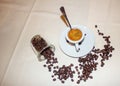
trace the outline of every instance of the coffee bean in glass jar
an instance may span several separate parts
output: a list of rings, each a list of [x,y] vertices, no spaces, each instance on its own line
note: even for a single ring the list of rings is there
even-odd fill
[[[48,44],[40,35],[37,35],[33,36],[33,38],[31,40],[32,47],[37,56],[39,61],[42,61],[51,57],[52,56],[54,56],[54,53],[52,53],[56,50],[55,49],[54,45],[50,44]]]
[[[39,35],[35,35],[32,39],[31,42],[34,48],[39,52],[45,47],[47,46],[47,44],[45,40]]]

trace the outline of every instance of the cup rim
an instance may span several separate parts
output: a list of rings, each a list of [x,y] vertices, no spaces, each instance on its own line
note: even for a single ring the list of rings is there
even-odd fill
[[[82,36],[79,40],[75,41],[71,40],[68,36],[68,31],[69,33],[70,29],[69,27],[65,28],[68,29],[66,31],[66,35],[65,36],[66,40],[70,42],[71,43],[75,43],[73,44],[81,42],[83,40],[84,36],[84,32],[80,27],[80,25],[72,25],[73,28],[77,28],[82,32]]]
[[[48,48],[53,48],[52,52],[53,51],[54,53],[55,49],[55,46],[51,44],[48,45],[42,49],[39,53],[40,54],[45,50]]]

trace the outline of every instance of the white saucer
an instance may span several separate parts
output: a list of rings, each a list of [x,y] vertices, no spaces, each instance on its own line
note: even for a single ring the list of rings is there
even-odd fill
[[[82,31],[84,31],[86,35],[84,39],[84,40],[80,46],[80,51],[78,52],[76,52],[75,47],[76,46],[68,44],[65,38],[65,34],[67,30],[68,29],[70,28],[65,28],[65,29],[62,33],[60,39],[60,47],[63,52],[67,55],[71,57],[80,57],[84,56],[89,53],[92,49],[94,45],[95,40],[94,35],[90,29],[82,25],[73,25],[82,29]]]

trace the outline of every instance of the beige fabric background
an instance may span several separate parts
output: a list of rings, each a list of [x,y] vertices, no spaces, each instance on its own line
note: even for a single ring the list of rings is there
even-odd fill
[[[91,29],[94,32],[95,36],[95,46],[100,47],[100,48],[103,46],[104,42],[100,40],[100,37],[95,33],[97,32],[95,28],[94,27],[95,24],[97,24],[102,32],[103,32],[107,35],[111,35],[112,44],[115,48],[115,51],[113,53],[113,57],[108,61],[107,61],[105,66],[92,73],[93,77],[95,77],[91,80],[86,81],[88,82],[82,82],[80,86],[119,86],[120,84],[120,78],[119,80],[120,74],[120,67],[119,69],[120,61],[120,57],[119,59],[120,53],[120,38],[119,40],[120,32],[120,0],[0,0],[0,86],[78,86],[74,83],[69,82],[69,79],[65,84],[61,84],[59,81],[53,82],[51,79],[51,74],[44,68],[43,67],[44,62],[38,62],[38,61],[34,53],[31,48],[30,43],[32,36],[39,34],[43,37],[50,43],[54,44],[56,48],[55,54],[59,61],[59,65],[67,64],[71,63],[71,62],[76,64],[76,60],[67,56],[63,54],[59,47],[59,40],[61,33],[64,29],[65,25],[60,18],[61,14],[59,10],[60,6],[64,6],[66,9],[67,14],[71,23],[74,24],[78,24],[85,25]]]

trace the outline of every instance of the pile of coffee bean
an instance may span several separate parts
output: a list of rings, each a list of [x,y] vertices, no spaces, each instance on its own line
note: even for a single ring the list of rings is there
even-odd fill
[[[63,83],[66,81],[64,80],[68,80],[66,79],[71,78],[72,81],[73,77],[74,74],[76,72],[72,70],[72,66],[74,65],[65,66],[64,64],[61,68],[60,66],[56,71],[56,69],[52,72],[54,73],[53,77],[54,79],[53,80],[57,79],[54,77],[58,77],[56,78],[58,79]]]
[[[82,70],[82,73],[79,78],[79,81],[84,80],[82,81],[86,81],[88,78],[92,78],[93,77],[89,74],[93,73],[91,72],[98,69],[97,68],[98,62],[97,63],[98,56],[95,54],[90,53],[88,54],[83,58],[79,57],[81,58],[78,59],[79,65],[80,70]]]
[[[100,32],[100,30],[96,30],[98,31],[98,35],[100,35],[105,41],[105,43],[103,49],[97,48],[94,46],[91,52],[87,54],[87,55],[83,57],[79,57],[78,60],[78,64],[76,67],[73,63],[69,63],[71,64],[67,66],[63,64],[61,68],[58,64],[58,61],[56,57],[54,56],[54,52],[49,48],[45,49],[41,54],[46,58],[46,62],[43,66],[47,68],[49,72],[50,72],[54,73],[51,75],[53,81],[60,80],[62,84],[63,83],[66,83],[64,82],[71,78],[71,82],[75,82],[76,84],[80,84],[81,81],[85,81],[89,79],[93,79],[93,76],[91,74],[92,72],[97,70],[98,63],[99,64],[100,64],[102,68],[104,65],[106,60],[109,60],[110,57],[112,57],[112,53],[114,49],[113,46],[111,46],[110,36],[105,36],[104,33]],[[35,44],[32,46],[36,46],[37,51],[38,50],[42,49],[43,45],[46,46],[46,44],[43,40],[42,38],[42,42],[38,41],[37,43],[38,39],[34,39],[32,43]],[[95,25],[95,29],[96,28],[99,26]],[[76,74],[78,78],[76,81]],[[99,59],[101,60],[98,60]]]

